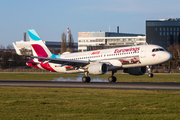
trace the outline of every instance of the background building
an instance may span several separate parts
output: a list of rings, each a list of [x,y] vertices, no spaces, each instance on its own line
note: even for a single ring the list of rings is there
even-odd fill
[[[61,46],[61,42],[49,41],[44,41],[47,47],[51,50],[59,51],[60,54]],[[16,41],[16,45],[18,49],[20,49],[24,48],[28,50],[31,50],[31,46],[30,41],[25,41],[21,40],[23,41]],[[74,49],[74,52],[77,52],[78,50],[78,43],[74,43],[74,47],[73,45]],[[67,50],[69,46],[69,45],[67,41]]]
[[[146,44],[146,36],[143,34],[137,34],[123,33],[119,33],[119,31],[117,28],[117,33],[115,32],[100,32],[79,32],[78,35],[78,51],[85,51],[94,49],[98,48],[102,49],[103,46],[103,49],[107,48],[123,46],[133,45],[137,45]],[[88,49],[87,47],[88,45]]]
[[[149,44],[156,44],[161,46],[165,48],[165,49],[170,45],[174,44],[175,43],[180,43],[179,33],[180,29],[180,18],[170,18],[168,19],[152,20],[147,20],[146,23],[146,42]]]

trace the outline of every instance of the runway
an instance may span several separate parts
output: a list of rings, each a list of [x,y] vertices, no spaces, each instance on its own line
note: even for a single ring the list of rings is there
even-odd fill
[[[58,88],[88,88],[105,89],[131,89],[148,90],[180,90],[180,83],[156,83],[138,82],[118,82],[114,83],[102,82],[92,82],[88,83],[78,82],[71,82],[47,81],[21,81],[5,80],[1,80],[0,82],[0,86],[5,86],[22,87],[41,87]]]

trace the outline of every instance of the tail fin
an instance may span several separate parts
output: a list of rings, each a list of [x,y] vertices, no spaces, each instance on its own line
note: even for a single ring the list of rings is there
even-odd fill
[[[28,29],[29,38],[30,40],[33,53],[34,56],[45,57],[50,57],[54,55],[49,51],[49,50],[45,44],[41,39],[37,33],[34,29],[30,29],[29,31]]]

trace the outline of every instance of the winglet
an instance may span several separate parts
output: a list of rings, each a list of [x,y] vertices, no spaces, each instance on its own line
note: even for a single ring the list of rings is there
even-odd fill
[[[14,43],[12,43],[14,47],[16,52],[18,55],[22,55],[20,51]]]

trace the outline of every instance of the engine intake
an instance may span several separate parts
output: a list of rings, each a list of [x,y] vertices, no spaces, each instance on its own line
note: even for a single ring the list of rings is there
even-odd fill
[[[146,72],[147,71],[146,66],[142,67],[138,67],[125,69],[124,70],[125,73],[129,73],[131,75],[144,75]]]
[[[99,75],[104,74],[108,71],[108,67],[107,64],[103,63],[96,63],[98,64],[93,64],[89,66],[88,71],[90,74],[95,74]]]

